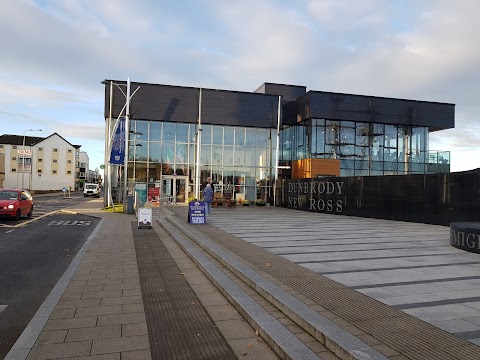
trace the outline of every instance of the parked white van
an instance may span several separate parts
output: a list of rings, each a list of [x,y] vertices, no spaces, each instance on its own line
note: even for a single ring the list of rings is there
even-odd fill
[[[100,197],[100,185],[96,183],[85,183],[84,185],[84,189],[83,193],[84,197],[92,196],[99,197]]]

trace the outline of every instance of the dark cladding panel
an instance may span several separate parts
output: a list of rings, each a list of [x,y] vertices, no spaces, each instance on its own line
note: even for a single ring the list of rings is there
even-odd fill
[[[390,176],[348,177],[337,177],[310,179],[285,179],[283,191],[285,196],[282,206],[301,210],[341,215],[354,216],[441,225],[447,226],[456,221],[480,221],[480,169],[457,173],[429,174],[417,174]]]
[[[131,82],[131,95],[130,114],[132,119],[153,120],[188,122],[195,122],[198,117],[198,89],[192,88],[161,85]],[[126,94],[126,82],[113,81],[121,85],[122,92],[117,85],[113,85],[113,117],[117,117],[124,106],[126,101],[124,93]],[[105,116],[107,117],[109,113],[109,102],[110,86],[109,81],[105,81],[106,96],[105,103]]]
[[[276,96],[252,93],[234,92],[229,91],[204,89],[202,92],[202,122],[208,124],[213,124],[233,126],[275,127],[277,115],[278,100]]]
[[[211,124],[237,126],[275,127],[277,115],[278,98],[273,95],[220,90],[202,89],[202,123]],[[132,119],[194,123],[198,122],[199,88],[173,86],[131,82],[131,95],[132,93],[130,112]],[[125,96],[115,84],[113,90],[113,117],[117,117],[125,104]],[[105,84],[105,117],[108,117],[109,111],[110,84],[106,79]],[[126,82],[113,81],[114,83],[122,84],[121,88],[126,94]]]
[[[296,101],[286,105],[284,109],[284,124],[295,124],[299,116],[301,119],[316,118],[363,122],[375,122],[387,124],[399,124],[430,127],[432,130],[454,128],[454,114],[455,106],[452,104],[396,99],[356,95],[311,91]]]
[[[278,95],[276,96],[281,95],[283,103],[289,102],[301,97],[306,93],[306,86],[291,85],[271,83],[264,83],[255,92],[259,93]]]

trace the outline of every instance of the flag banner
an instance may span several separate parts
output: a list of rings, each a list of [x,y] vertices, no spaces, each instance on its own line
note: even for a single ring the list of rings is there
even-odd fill
[[[112,144],[112,148],[110,156],[110,164],[120,165],[124,165],[125,149],[125,118],[121,117],[118,122],[117,127],[115,131],[115,135]]]

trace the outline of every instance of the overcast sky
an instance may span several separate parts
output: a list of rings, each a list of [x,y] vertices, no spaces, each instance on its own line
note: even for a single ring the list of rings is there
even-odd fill
[[[23,135],[25,130],[42,128],[42,132],[26,132],[32,136],[47,136],[55,132],[88,153],[92,170],[104,163],[104,88],[100,81],[111,79],[175,85],[246,91],[254,91],[263,81],[307,86],[307,90],[316,90],[452,103],[456,105],[455,128],[430,134],[430,149],[451,151],[452,172],[480,168],[480,39],[480,0],[202,0],[195,1],[177,0],[3,0],[0,15],[0,134]]]

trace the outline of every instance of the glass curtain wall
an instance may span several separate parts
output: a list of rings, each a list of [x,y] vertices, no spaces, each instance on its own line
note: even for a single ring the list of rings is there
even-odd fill
[[[270,203],[273,196],[272,189],[275,163],[276,129],[253,128],[221,126],[202,124],[201,164],[200,179],[201,184],[211,177],[216,192],[237,199],[253,201],[260,198]],[[188,176],[188,197],[194,197],[195,181],[196,143],[196,124],[192,124],[135,120],[130,120],[130,127],[128,166],[128,185],[131,190],[139,183],[159,183],[162,175]]]
[[[429,161],[428,146],[428,128],[402,125],[395,125],[319,119],[309,119],[301,123],[284,129],[281,134],[281,161],[292,161],[310,157],[314,158],[339,159],[341,168],[340,172],[341,176],[366,176],[373,175],[422,174],[428,172],[427,165]],[[447,156],[443,156],[442,160],[445,164]]]

